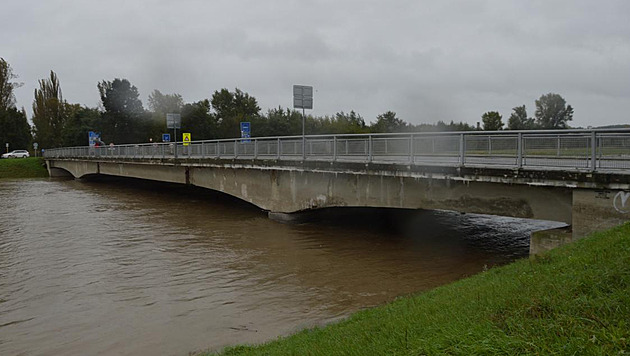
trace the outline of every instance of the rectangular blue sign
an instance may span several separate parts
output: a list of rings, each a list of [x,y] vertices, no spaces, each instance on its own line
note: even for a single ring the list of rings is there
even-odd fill
[[[243,142],[250,142],[249,138],[251,137],[251,123],[249,122],[240,122],[241,138],[246,139],[241,141]]]
[[[170,134],[166,133],[162,135],[162,141],[165,142],[170,142]]]
[[[93,131],[89,131],[88,134],[88,138],[89,146],[91,147],[95,147],[97,142],[100,141],[100,133],[95,132]]]

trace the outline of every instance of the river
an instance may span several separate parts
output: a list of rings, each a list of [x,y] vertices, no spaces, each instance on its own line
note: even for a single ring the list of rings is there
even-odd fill
[[[263,211],[215,193],[170,185],[126,180],[105,181],[30,179],[22,180],[0,180],[0,355],[168,354],[182,355],[201,350],[217,350],[227,345],[262,342],[306,328],[339,320],[358,310],[385,303],[401,296],[436,287],[527,255],[530,231],[562,226],[558,223],[435,211],[403,211],[375,209],[333,209],[310,215],[303,224],[284,224],[269,220]]]

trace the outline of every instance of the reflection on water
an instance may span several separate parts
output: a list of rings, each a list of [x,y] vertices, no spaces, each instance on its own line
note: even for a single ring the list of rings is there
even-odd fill
[[[306,216],[307,224],[282,224],[269,220],[263,211],[210,192],[167,185],[133,181],[99,182],[71,180],[4,180],[0,182],[0,354],[185,354],[192,350],[217,349],[230,344],[260,342],[307,327],[337,320],[355,311],[392,300],[398,296],[425,290],[480,271],[486,265],[502,264],[528,254],[529,232],[562,225],[555,223],[457,213],[371,209],[330,209]]]

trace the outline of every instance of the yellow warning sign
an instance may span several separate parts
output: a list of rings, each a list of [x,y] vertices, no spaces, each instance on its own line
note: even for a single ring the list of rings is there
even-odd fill
[[[191,133],[183,133],[183,144],[184,146],[188,146],[191,141]]]

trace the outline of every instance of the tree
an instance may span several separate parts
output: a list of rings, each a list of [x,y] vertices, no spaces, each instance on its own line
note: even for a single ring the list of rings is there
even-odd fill
[[[544,94],[539,99],[535,101],[536,107],[535,118],[536,116],[536,123],[540,128],[547,129],[563,129],[568,128],[568,122],[572,120],[573,116],[573,108],[569,105],[567,106],[564,98],[558,94],[552,93]]]
[[[13,74],[11,66],[3,59],[5,58],[0,58],[0,109],[7,109],[15,107],[15,102],[14,89],[15,89],[23,85],[20,83],[12,82],[12,78],[13,79],[17,78],[17,75]]]
[[[503,126],[502,116],[499,112],[495,111],[490,111],[482,114],[483,129],[486,131],[494,131],[501,130]]]
[[[297,135],[301,135],[302,129],[302,113],[298,111],[287,108],[288,109],[279,108],[269,109],[265,115],[260,115],[253,118],[252,122],[253,132],[255,136],[276,136]]]
[[[166,132],[166,114],[171,113],[180,113],[184,104],[182,96],[179,94],[163,94],[158,90],[156,89],[149,95],[148,100],[149,107],[152,111],[149,122],[145,122],[146,126],[145,130],[149,138],[153,138],[157,139],[161,133]],[[193,134],[194,139],[200,139],[200,136]]]
[[[35,138],[41,148],[45,148],[62,147],[63,143],[62,133],[65,122],[68,115],[67,108],[67,104],[63,99],[59,79],[55,73],[51,70],[49,78],[45,79],[39,80],[39,84],[40,88],[34,90],[33,115],[33,119]]]
[[[134,143],[147,141],[149,133],[143,131],[143,126],[147,126],[147,119],[142,103],[139,98],[139,94],[137,88],[130,83],[127,79],[119,79],[117,78],[112,81],[102,81],[97,84],[103,106],[105,110],[100,121],[100,126],[102,137],[106,142],[125,143]]]
[[[526,107],[527,106],[524,105],[513,108],[513,111],[510,116],[508,122],[508,130],[530,130],[536,128],[536,124],[533,118],[528,118],[527,115]]]
[[[224,88],[219,91],[215,91],[211,99],[211,103],[215,113],[219,127],[219,135],[224,138],[229,137],[240,137],[240,122],[245,121],[250,121],[259,116],[260,109],[255,98],[237,88],[233,93]]]
[[[100,118],[100,112],[95,108],[82,107],[78,104],[66,104],[66,109],[68,116],[62,131],[63,142],[63,146],[86,146],[88,143],[88,131],[95,131],[97,123]]]
[[[349,134],[356,133],[363,133],[367,131],[365,122],[363,118],[358,114],[354,110],[347,114],[342,111],[335,114],[334,118],[331,119],[329,124],[330,128],[324,129],[325,133]]]
[[[371,132],[384,133],[402,132],[406,130],[408,125],[401,119],[397,117],[395,112],[391,111],[388,111],[384,113],[377,116],[377,121],[371,125]]]
[[[148,100],[149,108],[155,113],[159,114],[164,115],[168,113],[179,113],[184,105],[183,99],[180,94],[163,94],[158,90],[156,89],[149,95]]]
[[[211,112],[211,106],[208,99],[205,99],[198,102],[184,105],[181,110],[181,116],[182,132],[191,132],[194,140],[200,140],[217,138],[217,124],[214,116]]]
[[[13,107],[7,108],[0,108],[0,141],[3,150],[5,143],[9,143],[9,147],[12,149],[28,149],[31,141],[31,128],[27,121],[27,117],[24,110],[20,111]]]

